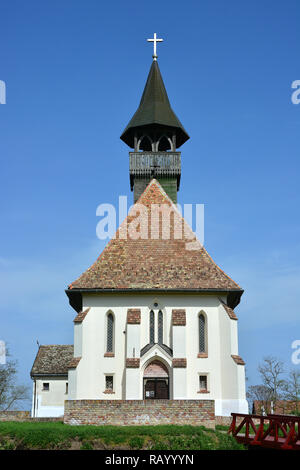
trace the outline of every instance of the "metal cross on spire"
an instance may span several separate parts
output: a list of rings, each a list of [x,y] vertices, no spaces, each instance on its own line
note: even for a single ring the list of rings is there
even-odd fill
[[[157,38],[156,33],[154,33],[154,37],[150,39],[147,39],[148,42],[153,42],[153,60],[157,60],[157,52],[156,48],[157,46],[157,42],[163,42],[163,39],[159,38]]]

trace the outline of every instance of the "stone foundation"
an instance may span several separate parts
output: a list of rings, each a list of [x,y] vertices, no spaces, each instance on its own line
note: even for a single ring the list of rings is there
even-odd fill
[[[158,425],[167,424],[205,426],[209,428],[215,428],[214,400],[67,400],[65,403],[64,423],[74,425]]]
[[[232,417],[230,416],[215,416],[215,421],[216,425],[229,426],[230,426],[232,421]]]
[[[30,412],[28,411],[16,411],[12,410],[14,411],[0,411],[0,421],[22,421],[29,420],[30,418]]]
[[[17,411],[13,410],[11,411],[0,411],[0,422],[3,421],[26,422],[41,421],[41,422],[46,421],[63,421],[63,417],[54,418],[56,417],[48,417],[32,418],[30,414],[30,411]]]
[[[215,424],[217,425],[230,426],[232,422],[232,416],[215,416]],[[236,424],[237,426],[241,423],[243,419],[242,417],[238,417],[236,420]],[[259,424],[261,420],[253,418],[254,425],[255,424]]]

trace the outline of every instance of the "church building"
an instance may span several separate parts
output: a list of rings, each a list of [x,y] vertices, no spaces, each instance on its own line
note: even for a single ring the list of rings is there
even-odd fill
[[[72,422],[76,423],[76,413],[84,403],[89,403],[89,410],[99,402],[102,407],[134,403],[136,407],[150,403],[180,404],[211,406],[215,415],[229,417],[231,412],[248,413],[248,407],[245,394],[245,364],[238,352],[238,319],[233,309],[239,304],[243,289],[214,262],[181,215],[177,205],[181,174],[181,148],[189,136],[171,107],[157,61],[156,44],[158,40],[154,34],[154,49],[153,60],[139,106],[120,138],[129,148],[129,174],[134,203],[127,216],[94,264],[69,285],[66,291],[70,304],[76,312],[74,319],[74,345],[56,345],[40,346],[30,374],[34,382],[32,416],[58,416],[72,408]]]

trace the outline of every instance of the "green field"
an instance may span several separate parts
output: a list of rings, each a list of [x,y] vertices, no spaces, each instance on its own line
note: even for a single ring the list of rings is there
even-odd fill
[[[244,450],[232,437],[221,431],[208,429],[202,426],[177,426],[173,425],[151,426],[76,426],[65,425],[61,422],[0,422],[0,450],[44,449],[67,450],[88,450],[121,449],[178,450]]]

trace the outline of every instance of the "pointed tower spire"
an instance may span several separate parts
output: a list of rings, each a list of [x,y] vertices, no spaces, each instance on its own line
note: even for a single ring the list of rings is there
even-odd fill
[[[179,188],[181,173],[181,154],[177,150],[189,137],[184,128],[172,109],[160,71],[157,60],[156,42],[163,40],[158,38],[154,32],[154,38],[147,40],[154,43],[153,60],[139,106],[136,112],[120,137],[128,146],[135,150],[129,153],[130,159],[130,178],[131,188],[134,192],[134,203],[139,197],[153,177],[157,178],[173,201],[177,203],[177,192]]]

